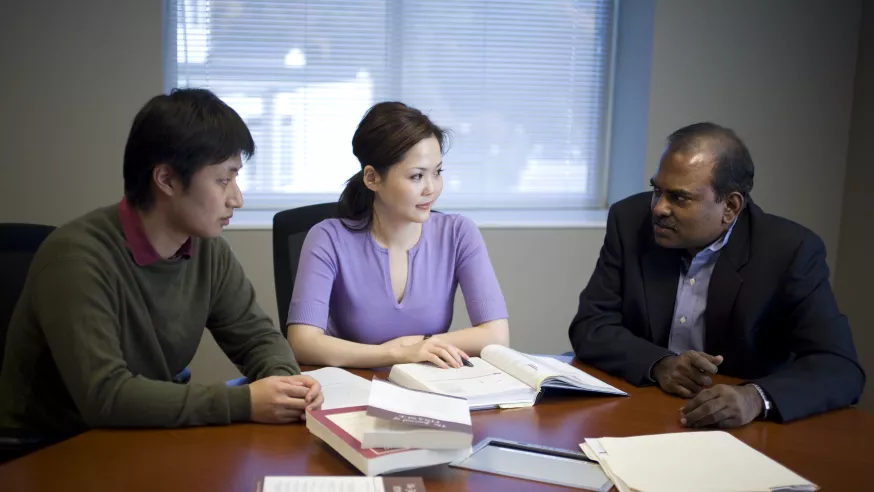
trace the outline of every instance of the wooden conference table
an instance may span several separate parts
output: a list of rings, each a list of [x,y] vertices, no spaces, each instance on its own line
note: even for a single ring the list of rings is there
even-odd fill
[[[0,489],[7,491],[63,490],[68,491],[118,490],[132,491],[254,491],[256,481],[266,475],[359,475],[358,471],[300,424],[279,426],[242,424],[229,426],[172,430],[94,430],[0,466]],[[582,369],[629,393],[630,397],[573,396],[547,397],[532,408],[478,411],[472,414],[476,442],[490,436],[577,450],[585,437],[626,436],[685,431],[678,423],[678,411],[685,401],[665,394],[655,387],[638,388],[581,364]],[[788,424],[756,422],[730,433],[820,486],[823,491],[869,490],[874,476],[874,415],[857,409],[844,409]],[[445,465],[402,473],[424,477],[428,492],[474,490],[509,492],[513,490],[559,490],[563,487],[457,469]],[[369,379],[372,371],[352,371]],[[718,376],[716,382],[733,382],[728,378]]]

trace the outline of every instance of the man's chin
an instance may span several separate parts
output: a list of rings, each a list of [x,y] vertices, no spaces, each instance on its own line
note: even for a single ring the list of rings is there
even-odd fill
[[[197,230],[193,230],[188,233],[192,236],[202,239],[208,239],[222,236],[224,230],[224,226],[216,226],[218,227],[202,228],[198,228]]]
[[[677,248],[681,247],[676,238],[671,234],[659,233],[655,233],[654,237],[656,244],[662,247],[667,248]]]

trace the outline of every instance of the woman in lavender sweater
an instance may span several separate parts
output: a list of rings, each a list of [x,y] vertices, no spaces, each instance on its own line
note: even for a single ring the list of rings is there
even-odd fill
[[[328,219],[311,228],[304,242],[288,315],[288,340],[299,363],[348,367],[385,367],[396,363],[429,361],[440,367],[460,367],[468,354],[477,355],[488,344],[509,344],[508,311],[481,235],[474,222],[459,215],[430,212],[443,187],[442,164],[446,133],[418,110],[397,102],[385,102],[374,105],[363,118],[352,139],[353,152],[363,168],[349,180],[340,198],[340,219]],[[461,286],[472,327],[449,332],[457,285]]]

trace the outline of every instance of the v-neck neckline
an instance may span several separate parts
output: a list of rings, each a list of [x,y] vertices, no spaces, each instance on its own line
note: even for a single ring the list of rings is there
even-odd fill
[[[399,310],[403,309],[410,294],[410,288],[412,283],[413,271],[413,261],[415,256],[422,244],[425,240],[426,228],[430,220],[430,216],[428,220],[422,223],[422,228],[417,242],[406,252],[407,256],[407,276],[401,301],[399,303],[395,296],[392,284],[391,272],[390,267],[391,267],[388,248],[382,247],[376,240],[371,233],[370,229],[367,230],[367,237],[374,248],[382,259],[382,267],[386,291],[395,309]]]

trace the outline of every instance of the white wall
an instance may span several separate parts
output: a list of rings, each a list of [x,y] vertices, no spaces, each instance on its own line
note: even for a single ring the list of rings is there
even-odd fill
[[[749,143],[760,172],[754,196],[767,209],[797,219],[822,235],[833,257],[837,245],[858,20],[858,2],[750,0],[732,2],[660,0],[656,2],[648,126],[646,173],[638,177],[641,191],[655,166],[663,138],[678,127],[704,118],[735,127]],[[126,132],[136,111],[147,99],[161,91],[161,1],[82,0],[75,2],[33,0],[4,3],[0,12],[0,66],[5,67],[0,94],[0,144],[5,151],[0,189],[0,221],[29,221],[61,224],[95,207],[118,200],[122,194],[121,161]],[[514,346],[524,351],[568,351],[567,326],[576,308],[577,297],[595,263],[604,231],[598,229],[536,229],[528,230],[484,230],[484,236],[509,305]],[[251,278],[267,313],[275,314],[269,231],[230,231],[226,235]],[[196,380],[224,380],[235,373],[208,339],[192,364]],[[463,309],[457,309],[454,327],[467,323]]]

